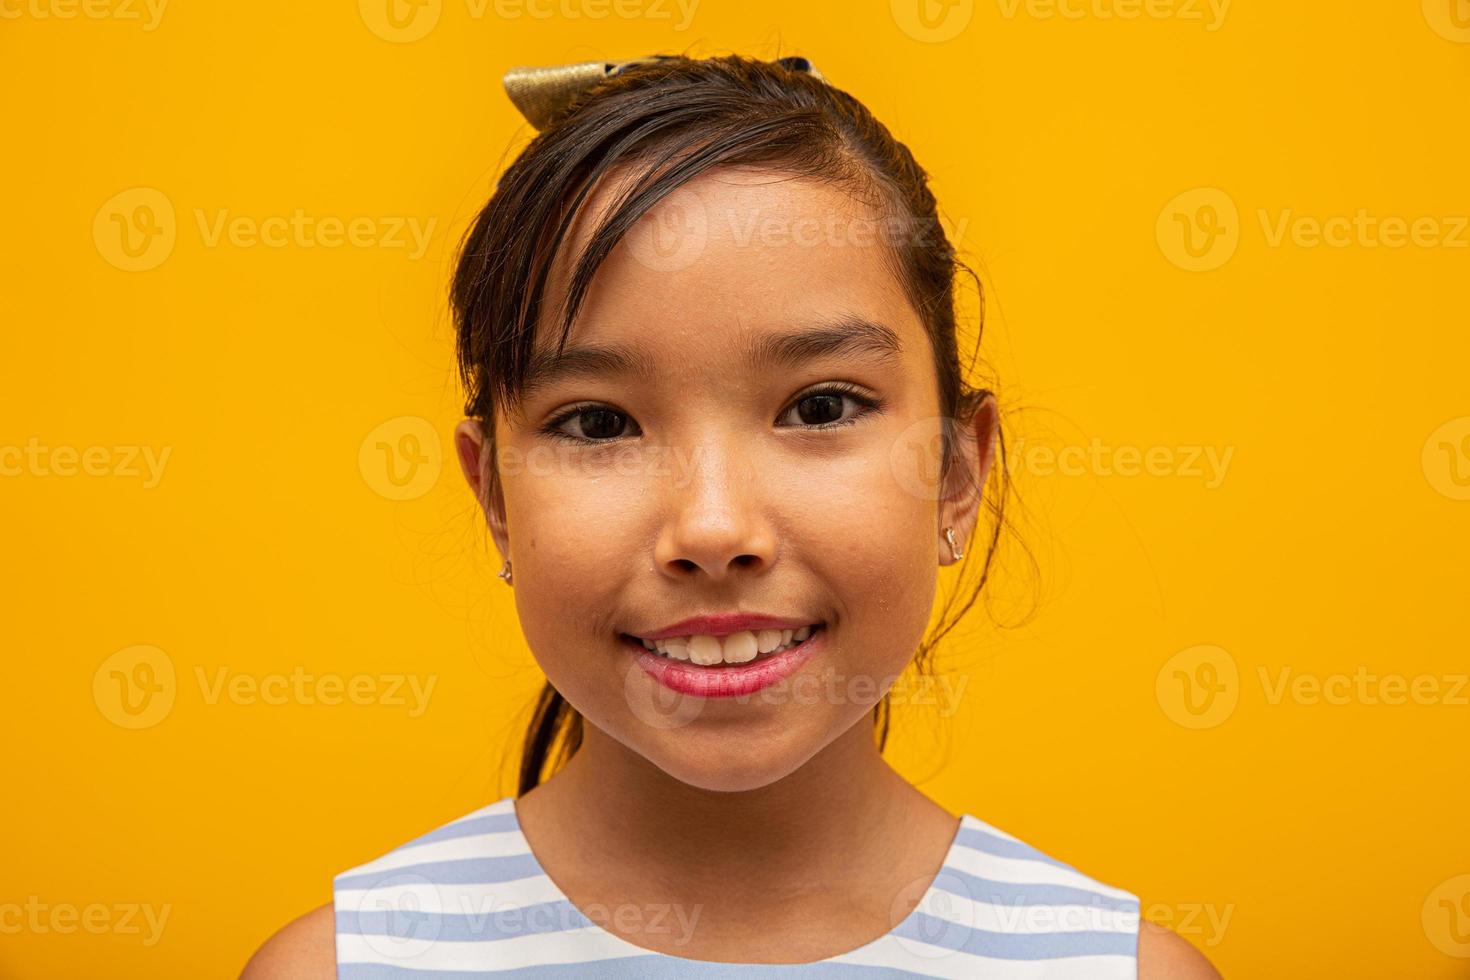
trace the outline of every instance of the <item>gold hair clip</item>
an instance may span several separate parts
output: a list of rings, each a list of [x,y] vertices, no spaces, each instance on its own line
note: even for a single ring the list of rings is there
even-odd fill
[[[544,129],[582,92],[604,78],[616,74],[627,66],[670,58],[668,54],[617,62],[596,61],[546,67],[514,67],[503,75],[503,85],[510,99],[526,120],[538,131]],[[776,64],[823,79],[813,64],[805,57],[791,56],[775,59]]]

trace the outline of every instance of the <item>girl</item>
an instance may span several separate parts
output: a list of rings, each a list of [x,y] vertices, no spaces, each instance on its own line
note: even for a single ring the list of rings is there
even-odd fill
[[[468,418],[455,429],[458,457],[495,541],[529,646],[548,679],[526,741],[518,791],[335,878],[334,901],[284,928],[250,962],[247,977],[1099,977],[1217,977],[1191,946],[1166,931],[1140,926],[1138,898],[1090,878],[967,813],[957,819],[902,779],[882,758],[891,691],[912,660],[922,666],[952,619],[926,640],[940,565],[977,562],[983,586],[1001,515],[1003,462],[992,501],[984,493],[999,446],[996,398],[965,383],[956,344],[955,251],[941,228],[924,170],[868,109],[797,58],[768,63],[735,56],[698,60],[675,56],[510,74],[506,88],[540,133],[508,169],[462,245],[451,293]]]

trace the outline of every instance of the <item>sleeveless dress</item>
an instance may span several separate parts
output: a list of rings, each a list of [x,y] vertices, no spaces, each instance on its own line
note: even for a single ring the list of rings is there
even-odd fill
[[[339,980],[451,980],[457,978],[612,980],[739,978],[953,978],[1135,980],[1140,901],[1133,894],[1098,882],[966,813],[937,876],[911,913],[885,935],[850,952],[815,962],[791,964],[720,963],[666,955],[631,943],[586,917],[542,870],[519,826],[512,796],[446,824],[334,879],[336,961]],[[687,932],[688,923],[671,913],[659,924],[657,910],[644,913],[643,927]]]

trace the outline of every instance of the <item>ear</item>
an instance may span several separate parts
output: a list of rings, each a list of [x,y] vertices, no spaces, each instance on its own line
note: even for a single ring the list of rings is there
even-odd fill
[[[970,539],[977,524],[984,491],[995,457],[999,440],[999,413],[997,401],[993,394],[986,391],[970,419],[958,419],[954,428],[956,462],[939,498],[937,542],[940,565],[947,565],[955,562],[943,532],[945,527],[953,527],[956,542],[963,552],[968,552]]]
[[[510,558],[509,537],[503,495],[499,482],[495,477],[494,453],[480,420],[468,418],[457,424],[454,434],[455,447],[461,470],[485,516],[498,552],[503,560]]]

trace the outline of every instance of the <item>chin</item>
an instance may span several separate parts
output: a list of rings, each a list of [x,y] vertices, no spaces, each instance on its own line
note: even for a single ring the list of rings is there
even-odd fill
[[[746,742],[735,745],[728,751],[682,751],[668,747],[648,747],[645,757],[669,776],[687,785],[713,792],[735,793],[761,789],[786,777],[803,765],[820,747],[804,752],[794,746],[763,744],[759,752],[751,752]]]

